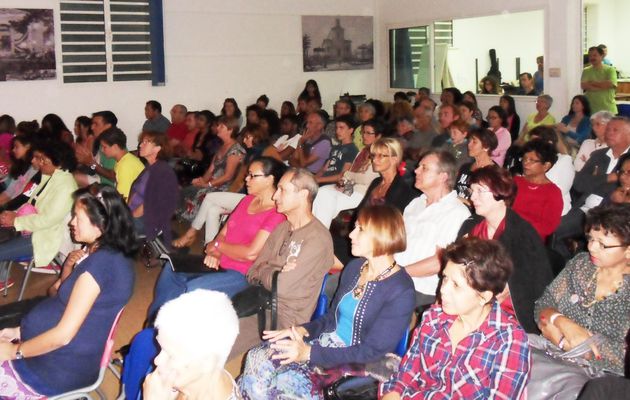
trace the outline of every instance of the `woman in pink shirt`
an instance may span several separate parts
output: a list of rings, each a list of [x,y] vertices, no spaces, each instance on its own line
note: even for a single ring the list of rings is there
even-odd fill
[[[507,150],[508,150],[511,144],[511,137],[510,133],[506,127],[508,126],[508,116],[504,109],[499,106],[494,106],[489,109],[487,118],[489,125],[489,129],[497,136],[498,145],[491,155],[492,160],[499,166],[503,166]]]
[[[224,292],[230,297],[249,286],[246,277],[247,271],[257,257],[269,236],[276,226],[285,220],[285,216],[277,212],[275,204],[272,198],[278,182],[287,168],[283,163],[270,157],[260,157],[251,162],[245,179],[248,194],[238,204],[217,236],[206,244],[204,264],[210,269],[217,269],[219,272],[188,273],[176,272],[168,265],[163,268],[155,288],[155,298],[149,309],[149,318],[153,317],[164,303],[182,294],[199,288]]]

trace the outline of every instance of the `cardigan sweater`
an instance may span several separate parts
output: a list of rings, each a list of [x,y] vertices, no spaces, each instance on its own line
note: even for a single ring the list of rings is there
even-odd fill
[[[408,325],[415,306],[415,291],[412,279],[402,267],[398,272],[378,282],[371,281],[366,284],[364,293],[357,306],[353,324],[352,341],[350,346],[339,348],[328,348],[316,344],[312,344],[310,364],[328,368],[349,363],[365,363],[377,361],[387,353],[394,350]],[[351,292],[358,281],[361,267],[365,259],[354,259],[343,269],[338,289],[331,306],[325,315],[302,326],[308,331],[310,340],[317,339],[322,333],[335,331],[337,324],[337,315],[339,303],[345,294]]]
[[[416,197],[418,193],[414,193],[414,191],[404,180],[400,175],[396,175],[385,195],[385,204],[395,207],[402,213],[411,200]],[[370,197],[373,190],[382,182],[383,178],[379,176],[378,178],[374,179],[368,188],[363,199],[355,211],[355,219],[361,209],[369,203]]]
[[[51,176],[43,175],[40,184],[31,196],[29,201],[34,200],[37,213],[15,218],[14,226],[17,231],[31,231],[33,251],[35,266],[39,267],[48,265],[59,251],[67,228],[67,219],[73,204],[72,194],[78,188],[72,173],[57,168]]]
[[[179,185],[174,171],[166,161],[161,160],[157,160],[154,164],[147,167],[145,171],[150,174],[146,186],[144,196],[144,215],[143,215],[145,234],[148,240],[153,240],[161,230],[163,236],[165,246],[170,247],[172,233],[171,232],[171,219],[177,206],[179,198]]]
[[[498,240],[505,248],[510,255],[513,263],[513,271],[508,281],[510,293],[516,316],[522,327],[529,333],[538,333],[539,331],[534,319],[534,303],[543,293],[548,284],[553,280],[553,274],[547,251],[534,228],[514,211],[508,208],[505,217],[505,230]],[[481,222],[482,217],[475,215],[464,222],[459,232],[458,237],[469,234],[474,226]]]

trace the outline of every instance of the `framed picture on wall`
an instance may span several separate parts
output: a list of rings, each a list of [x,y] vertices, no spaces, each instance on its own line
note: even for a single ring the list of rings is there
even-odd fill
[[[373,17],[369,16],[302,16],[302,33],[303,67],[304,72],[372,69],[374,60]]]
[[[0,8],[0,81],[56,79],[56,74],[54,31],[53,9],[18,9]]]

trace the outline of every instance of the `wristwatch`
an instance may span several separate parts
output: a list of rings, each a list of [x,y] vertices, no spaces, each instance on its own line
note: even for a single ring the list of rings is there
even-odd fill
[[[20,349],[20,348],[19,344],[15,354],[15,358],[16,360],[20,360],[24,358],[24,356]]]
[[[97,165],[99,165],[95,162],[93,163],[89,166],[92,171],[96,171]]]

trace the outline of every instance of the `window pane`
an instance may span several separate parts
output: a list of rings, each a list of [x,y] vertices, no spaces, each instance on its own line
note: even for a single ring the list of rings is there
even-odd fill
[[[430,63],[430,56],[427,25],[426,26],[413,27],[389,30],[390,79],[390,87],[395,88],[417,88],[425,86],[429,88],[430,73],[429,69]]]

